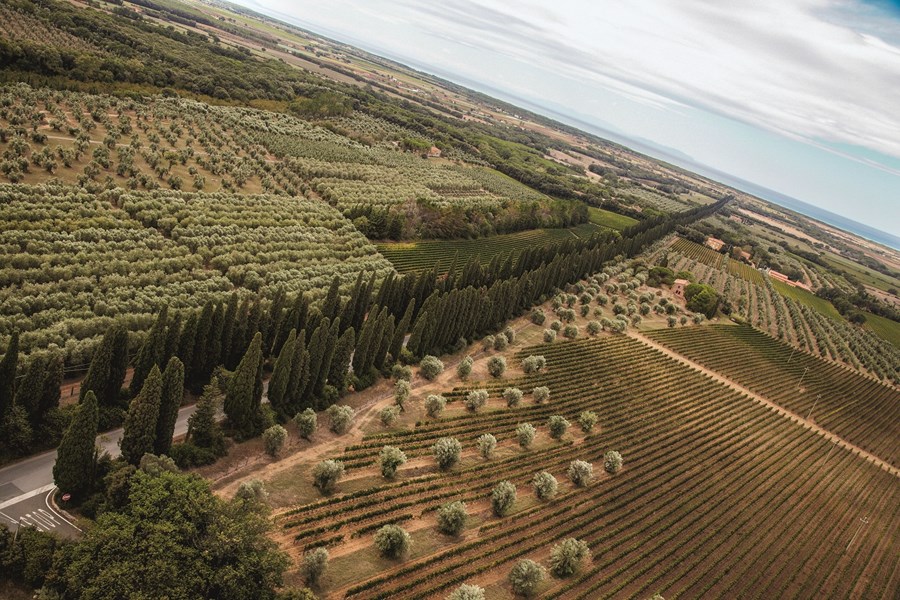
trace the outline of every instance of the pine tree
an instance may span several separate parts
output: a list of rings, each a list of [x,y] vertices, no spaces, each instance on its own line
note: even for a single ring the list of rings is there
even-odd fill
[[[225,413],[231,425],[241,436],[248,437],[255,433],[258,423],[258,416],[262,393],[262,334],[257,332],[231,378],[226,394],[224,406]]]
[[[292,330],[282,347],[274,366],[268,389],[268,399],[280,422],[285,422],[294,416],[288,411],[289,400],[287,394],[291,381],[291,374],[293,367],[294,356],[297,339],[296,331]]]
[[[153,366],[158,366],[162,359],[162,355],[165,350],[165,331],[168,320],[168,307],[164,305],[157,317],[135,359],[134,369],[129,389],[129,394],[134,397],[142,388],[145,380]]]
[[[156,427],[156,433],[153,453],[157,455],[169,454],[171,447],[176,423],[180,406],[184,397],[185,370],[182,362],[176,357],[171,357],[162,375],[162,385],[159,412]]]
[[[407,305],[406,309],[402,318],[395,328],[394,332],[394,336],[390,346],[390,353],[394,361],[398,360],[406,334],[409,330],[415,310],[416,301],[413,297]]]
[[[323,317],[333,321],[339,314],[341,301],[340,296],[340,280],[339,276],[335,276],[324,300],[322,304],[321,310]]]
[[[34,356],[26,369],[24,375],[17,386],[14,403],[24,409],[32,426],[37,425],[40,419],[40,403],[43,392],[43,388],[46,365],[46,361],[40,356]]]
[[[62,439],[57,451],[57,457],[53,469],[53,476],[56,486],[64,492],[71,493],[77,497],[86,496],[93,488],[96,460],[95,442],[97,435],[99,412],[96,396],[93,392],[88,392],[77,407],[73,418]]]
[[[12,335],[2,359],[0,362],[0,423],[13,406],[15,390],[15,381],[18,363],[19,345],[19,336],[18,331],[13,331]]]
[[[351,359],[354,350],[355,336],[354,329],[351,327],[342,334],[336,343],[328,377],[328,382],[342,394],[346,390],[348,374]]]
[[[147,377],[140,392],[132,401],[125,419],[122,438],[119,443],[123,458],[130,464],[137,466],[145,453],[153,453],[160,407],[162,388],[162,376],[158,366],[154,365]]]

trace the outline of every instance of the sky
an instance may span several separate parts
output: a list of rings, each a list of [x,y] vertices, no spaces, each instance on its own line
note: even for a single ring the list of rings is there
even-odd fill
[[[240,4],[545,114],[597,128],[592,133],[638,141],[683,164],[686,160],[735,176],[895,235],[900,235],[900,2],[835,0],[527,0],[315,0],[237,0]]]

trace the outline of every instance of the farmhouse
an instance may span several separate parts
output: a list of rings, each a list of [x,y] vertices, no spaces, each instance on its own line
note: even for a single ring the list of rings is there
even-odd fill
[[[790,280],[787,275],[769,268],[766,273],[772,278],[782,282],[792,287],[796,287],[808,291],[812,291],[810,286],[802,282],[794,281]]]
[[[684,288],[691,283],[687,279],[676,279],[673,283],[671,290],[674,295],[680,299],[684,299]]]
[[[724,241],[717,238],[712,237],[708,237],[705,243],[706,246],[718,252],[724,247],[725,243]]]

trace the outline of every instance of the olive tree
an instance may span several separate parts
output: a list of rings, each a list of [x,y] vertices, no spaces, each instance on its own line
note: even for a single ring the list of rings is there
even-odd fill
[[[330,493],[334,488],[339,479],[344,475],[344,466],[342,462],[335,460],[329,459],[320,462],[313,468],[313,485],[324,494]]]
[[[273,457],[277,455],[284,445],[287,438],[287,430],[282,426],[277,424],[270,427],[263,432],[263,439],[266,453]]]
[[[548,426],[550,437],[556,440],[561,440],[569,428],[570,424],[565,418],[559,415],[551,415],[548,420]]]
[[[467,508],[464,502],[460,501],[453,501],[440,506],[437,512],[437,527],[440,532],[449,535],[455,536],[459,535],[464,528],[468,517]]]
[[[582,565],[590,556],[590,550],[586,542],[573,538],[569,538],[552,547],[550,558],[550,570],[553,575],[560,578],[570,576],[578,571]]]
[[[507,326],[503,331],[503,335],[506,339],[509,344],[515,343],[516,337],[516,332],[511,326]]]
[[[502,376],[506,369],[506,359],[502,356],[493,356],[488,360],[487,367],[489,374],[493,377],[498,378]]]
[[[330,425],[330,429],[333,433],[340,434],[346,433],[349,428],[354,416],[354,411],[352,407],[345,405],[332,405],[326,410],[331,420]]]
[[[536,429],[529,423],[525,423],[517,426],[515,432],[517,441],[523,449],[528,449],[532,444],[536,434]]]
[[[477,389],[469,392],[465,398],[464,403],[467,409],[473,412],[477,412],[477,410],[485,405],[489,395],[487,390],[483,389]]]
[[[575,460],[570,463],[567,473],[571,481],[578,487],[586,487],[593,477],[593,466],[591,463],[581,460]]]
[[[467,355],[458,364],[456,370],[457,376],[461,379],[467,379],[471,372],[473,367],[474,361],[471,356]]]
[[[394,402],[401,412],[405,410],[405,403],[409,400],[411,393],[411,386],[408,380],[399,380],[395,382],[394,395]]]
[[[506,401],[509,407],[514,407],[518,406],[521,402],[523,395],[523,393],[519,388],[509,387],[503,391],[503,397]]]
[[[377,530],[374,536],[374,544],[384,558],[397,559],[405,555],[409,550],[411,543],[410,534],[396,524],[388,524]]]
[[[547,500],[552,498],[556,495],[558,488],[558,481],[553,475],[545,471],[543,471],[536,474],[532,480],[532,484],[534,488],[536,496],[542,500]]]
[[[384,446],[380,452],[379,459],[382,475],[384,478],[391,479],[395,476],[398,468],[407,462],[407,458],[404,452],[399,448],[392,446]]]
[[[544,568],[533,560],[528,559],[524,559],[517,562],[510,572],[508,578],[514,593],[521,596],[530,597],[534,595],[539,587],[546,577],[546,572]]]
[[[539,355],[530,355],[522,361],[522,365],[523,371],[527,374],[537,373],[544,369],[546,365],[546,357]]]
[[[622,468],[623,460],[621,454],[616,451],[609,451],[604,456],[604,468],[608,473],[613,474],[617,473]]]
[[[445,367],[443,362],[435,356],[431,355],[425,355],[419,363],[420,374],[426,379],[430,381],[435,379],[440,374],[443,372]]]
[[[428,416],[432,418],[438,418],[442,413],[446,405],[446,399],[442,396],[434,394],[426,396],[425,403],[425,408]]]
[[[552,329],[545,329],[543,333],[543,341],[546,343],[550,343],[554,342],[557,336],[557,332]]]
[[[532,389],[533,398],[536,404],[540,404],[549,400],[550,394],[549,387],[545,386],[539,386]]]
[[[311,408],[307,408],[302,412],[298,413],[294,418],[294,422],[297,428],[300,437],[309,440],[317,428],[317,416],[315,411]]]
[[[589,433],[595,426],[599,419],[598,415],[592,411],[582,411],[578,417],[578,423],[584,433]]]
[[[516,500],[516,489],[514,485],[508,481],[502,481],[493,488],[491,492],[491,503],[493,512],[495,516],[502,517],[507,515],[512,508]]]
[[[316,585],[323,575],[327,567],[329,557],[329,553],[325,547],[317,547],[305,552],[303,556],[303,561],[300,570],[307,584],[311,586]]]
[[[477,445],[480,455],[485,459],[489,459],[493,456],[497,443],[496,437],[491,434],[485,433],[478,438]]]
[[[570,339],[574,339],[578,337],[579,333],[579,329],[577,325],[571,324],[566,325],[562,332],[563,336]]]
[[[482,347],[485,352],[491,350],[494,346],[496,340],[493,335],[487,335],[482,340]]]
[[[462,447],[458,439],[445,437],[438,440],[432,447],[432,452],[440,470],[449,470],[459,462]]]
[[[544,324],[546,320],[546,316],[544,312],[539,308],[534,308],[530,314],[530,319],[532,323],[539,326]]]
[[[485,600],[485,594],[484,589],[478,586],[469,584],[462,584],[448,596],[446,600]]]
[[[391,407],[386,407],[379,411],[379,418],[382,424],[386,427],[390,427],[395,424],[399,416],[399,408],[396,406],[389,406]]]
[[[587,330],[589,334],[593,335],[597,335],[602,331],[602,327],[599,321],[595,320],[590,320],[587,325]]]
[[[496,351],[501,351],[505,350],[508,346],[509,342],[506,336],[502,334],[495,335],[494,346],[493,346]]]

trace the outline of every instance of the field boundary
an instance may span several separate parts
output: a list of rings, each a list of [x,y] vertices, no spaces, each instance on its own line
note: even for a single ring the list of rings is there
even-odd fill
[[[861,456],[896,477],[900,478],[900,471],[876,456],[851,443],[834,433],[812,422],[730,379],[647,337],[642,333],[631,330],[626,334],[646,345],[690,367],[741,393],[801,426],[812,431],[843,448]]]

